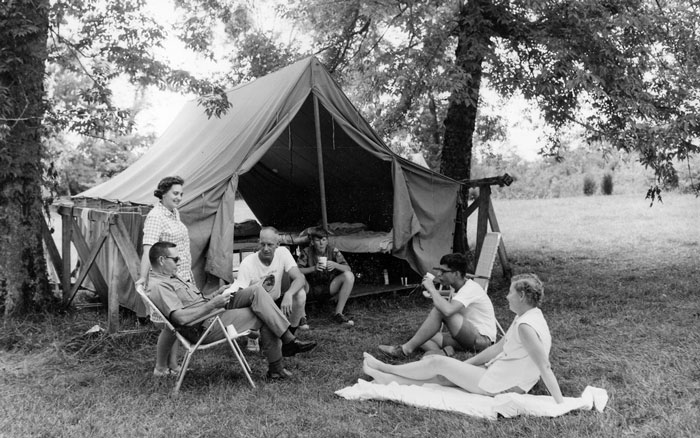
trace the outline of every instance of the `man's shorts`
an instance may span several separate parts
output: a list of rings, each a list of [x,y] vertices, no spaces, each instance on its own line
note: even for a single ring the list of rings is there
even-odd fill
[[[479,334],[474,342],[468,342],[469,337],[467,336],[460,330],[457,337],[448,332],[443,333],[443,346],[456,344],[464,351],[479,352],[492,345],[493,343],[489,337]]]

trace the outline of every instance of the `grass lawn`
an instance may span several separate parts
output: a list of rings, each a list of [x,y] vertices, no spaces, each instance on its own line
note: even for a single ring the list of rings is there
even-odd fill
[[[700,435],[700,216],[700,198],[670,194],[651,209],[642,196],[604,196],[542,200],[495,200],[495,207],[514,272],[536,272],[546,284],[544,311],[553,334],[552,365],[565,395],[578,396],[587,384],[607,389],[611,398],[605,412],[576,412],[554,419],[526,418],[481,420],[453,413],[419,409],[386,402],[350,402],[336,396],[333,391],[355,383],[361,376],[362,351],[375,352],[378,343],[394,343],[407,339],[429,310],[428,302],[418,294],[357,298],[348,304],[357,326],[351,330],[340,329],[325,318],[330,308],[310,307],[312,330],[301,336],[319,341],[319,347],[311,353],[286,360],[295,377],[283,383],[267,383],[262,379],[267,368],[261,356],[249,356],[258,388],[251,389],[227,350],[199,352],[177,398],[169,396],[174,381],[152,378],[156,333],[93,337],[82,334],[94,324],[107,325],[104,310],[83,310],[60,315],[46,315],[4,322],[0,337],[0,437],[97,437],[101,436],[198,437],[240,436],[263,437],[318,437],[341,436],[374,437],[477,436],[603,437],[614,436],[687,437]],[[508,285],[496,266],[490,292],[502,325],[511,322],[505,299]],[[547,393],[540,382],[532,392]]]

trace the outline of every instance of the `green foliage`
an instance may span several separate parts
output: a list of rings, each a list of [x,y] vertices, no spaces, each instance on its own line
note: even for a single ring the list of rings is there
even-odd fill
[[[589,196],[594,195],[596,191],[597,187],[597,185],[595,181],[591,175],[585,175],[583,181],[583,191],[584,195]]]
[[[53,64],[51,70],[52,75],[67,75],[72,73],[78,88],[68,106],[61,98],[49,100],[52,105],[46,121],[53,130],[69,130],[89,137],[104,138],[107,133],[129,134],[133,126],[133,116],[128,108],[119,108],[114,104],[111,86],[113,80],[123,75],[138,87],[154,86],[163,89],[170,87],[207,97],[199,100],[209,115],[217,115],[229,108],[224,92],[224,84],[197,78],[188,72],[172,68],[155,55],[157,48],[161,47],[167,35],[166,30],[152,18],[148,12],[143,10],[143,2],[139,0],[128,0],[117,2],[55,2],[50,9],[50,30],[49,59]],[[203,34],[192,31],[193,21],[180,24],[185,28],[186,44],[190,47],[201,49],[208,43],[208,29]]]
[[[654,173],[638,162],[633,154],[616,151],[603,157],[597,149],[588,149],[582,146],[571,150],[562,149],[560,159],[549,158],[532,161],[526,161],[516,155],[490,155],[478,158],[474,166],[473,177],[480,178],[509,173],[515,180],[510,186],[493,188],[493,196],[497,198],[520,199],[574,197],[581,196],[584,177],[589,174],[595,181],[601,181],[605,174],[613,175],[615,182],[615,193],[619,195],[640,193],[654,181]],[[693,172],[700,172],[700,168],[694,167]]]
[[[695,73],[700,65],[700,7],[694,0],[663,1],[641,0],[534,2],[527,0],[504,2],[477,0],[462,2],[397,2],[391,1],[330,3],[322,0],[288,1],[287,13],[314,37],[314,49],[346,88],[352,88],[356,103],[360,101],[367,116],[383,137],[412,137],[403,142],[425,145],[431,158],[437,139],[444,145],[444,126],[455,126],[458,144],[470,144],[477,125],[470,107],[479,107],[482,78],[506,97],[519,92],[539,106],[546,121],[555,131],[545,149],[553,156],[559,155],[558,131],[574,124],[585,128],[588,141],[605,144],[608,150],[634,151],[657,178],[651,185],[674,185],[677,170],[674,164],[700,152],[700,77]],[[454,119],[447,118],[447,109],[466,104],[466,113]],[[471,155],[467,148],[465,160]]]
[[[606,173],[603,177],[601,184],[601,193],[605,195],[612,195],[613,191],[613,178],[612,174],[608,173]]]

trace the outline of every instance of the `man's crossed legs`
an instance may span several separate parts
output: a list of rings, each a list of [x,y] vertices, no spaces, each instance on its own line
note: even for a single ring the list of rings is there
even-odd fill
[[[260,330],[260,338],[261,348],[267,359],[269,368],[267,377],[282,378],[292,375],[283,368],[282,356],[292,356],[298,353],[309,351],[318,344],[314,341],[300,341],[289,330],[290,324],[270,296],[259,284],[238,291],[233,294],[225,312],[220,317],[225,327],[232,323],[241,332],[249,329]],[[215,327],[206,338],[207,342],[223,339],[224,334],[219,327]]]

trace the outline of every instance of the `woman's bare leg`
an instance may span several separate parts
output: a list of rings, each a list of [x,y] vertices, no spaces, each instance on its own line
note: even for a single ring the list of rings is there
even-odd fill
[[[478,387],[478,383],[485,372],[485,368],[474,366],[449,357],[431,355],[419,361],[397,365],[392,365],[379,361],[368,353],[364,353],[364,365],[368,370],[373,369],[383,373],[392,375],[415,382],[444,384],[443,378],[455,385],[475,394],[489,394]]]
[[[402,385],[416,385],[420,386],[426,383],[436,383],[441,384],[441,382],[437,380],[432,381],[420,381],[408,379],[397,375],[385,373],[369,366],[365,360],[363,363],[363,369],[364,373],[373,378],[376,383],[385,384],[396,383]]]

